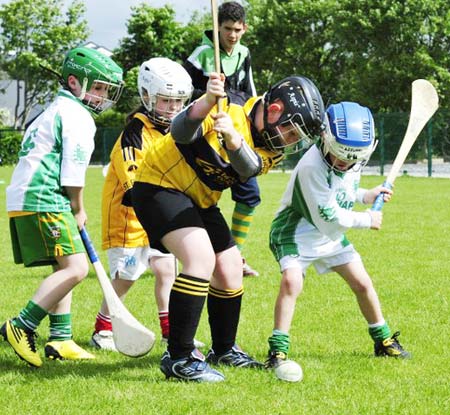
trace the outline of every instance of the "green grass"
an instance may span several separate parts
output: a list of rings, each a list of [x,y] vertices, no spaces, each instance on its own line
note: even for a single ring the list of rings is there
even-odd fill
[[[400,341],[414,356],[409,362],[372,358],[372,345],[365,322],[359,312],[353,295],[343,281],[335,274],[319,276],[311,269],[308,273],[304,291],[299,300],[291,333],[292,343],[290,356],[303,366],[304,382],[293,384],[281,383],[270,372],[223,368],[227,382],[215,385],[189,384],[165,380],[159,369],[159,359],[164,349],[158,342],[150,354],[138,360],[107,352],[95,352],[97,360],[82,362],[45,362],[41,369],[33,370],[20,361],[5,342],[0,341],[0,413],[5,414],[264,414],[450,414],[449,287],[448,278],[450,221],[448,215],[450,203],[450,180],[441,179],[400,177],[396,183],[396,193],[391,203],[385,206],[382,231],[353,231],[347,234],[362,256],[379,294],[385,315],[392,329],[401,331]],[[260,179],[263,202],[257,211],[245,251],[248,262],[262,273],[259,279],[245,279],[245,293],[238,339],[242,347],[263,361],[267,351],[267,340],[272,328],[273,307],[279,284],[279,270],[268,248],[268,230],[289,174],[271,174]],[[13,263],[9,237],[7,215],[5,211],[0,217],[0,252],[3,259],[0,277],[0,322],[15,315],[31,297],[49,268],[26,269]],[[87,347],[101,298],[101,292],[93,270],[87,279],[74,290],[73,319],[75,341]],[[129,294],[126,305],[137,318],[159,334],[159,328],[153,292],[153,277],[147,273]],[[96,246],[100,247],[100,197],[102,184],[101,169],[92,168],[88,170],[86,201],[89,217],[88,228]],[[5,191],[12,169],[3,167],[0,173],[0,205],[5,206]],[[196,338],[210,343],[205,309]],[[38,347],[42,354],[48,330],[45,320],[39,329]],[[230,219],[232,206],[227,191],[221,203],[225,216]],[[380,177],[363,176],[363,186],[370,187],[382,182]],[[107,264],[103,251],[102,262]]]

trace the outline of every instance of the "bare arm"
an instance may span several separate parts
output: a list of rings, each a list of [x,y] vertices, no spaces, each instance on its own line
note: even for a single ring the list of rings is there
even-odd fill
[[[66,186],[65,188],[66,194],[69,196],[72,212],[77,222],[78,228],[80,229],[86,224],[87,220],[87,216],[86,212],[84,208],[83,199],[83,187],[72,187]]]
[[[364,204],[374,204],[376,197],[381,193],[385,193],[383,198],[385,203],[389,202],[393,194],[392,190],[387,188],[380,185],[372,189],[366,191],[362,199]],[[371,215],[371,229],[378,230],[381,228],[382,222],[382,211],[373,211],[369,209],[367,212]]]

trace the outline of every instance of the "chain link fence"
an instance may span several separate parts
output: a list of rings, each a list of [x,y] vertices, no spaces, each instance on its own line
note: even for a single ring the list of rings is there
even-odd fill
[[[450,137],[449,112],[439,110],[425,127],[411,150],[403,170],[404,174],[441,177],[450,177]],[[407,127],[409,114],[405,113],[381,113],[375,115],[376,136],[378,140],[378,145],[364,171],[382,175],[389,171],[389,165],[393,162],[400,146]],[[91,165],[105,165],[109,163],[110,153],[123,128],[119,127],[97,128],[95,139],[95,149],[91,159]],[[20,147],[20,139],[21,133],[10,128],[0,129],[0,158],[3,164],[13,164],[18,160],[14,156]],[[278,168],[282,170],[291,170],[296,164],[300,155],[288,155]]]
[[[403,170],[405,174],[417,174],[431,176],[436,175],[450,177],[450,147],[449,112],[439,110],[423,130],[410,151],[408,158]],[[398,152],[408,125],[409,113],[382,113],[374,115],[376,134],[378,145],[364,171],[384,175],[389,169]],[[287,157],[281,165],[280,169],[287,170],[292,169],[297,163],[299,155],[295,154]]]

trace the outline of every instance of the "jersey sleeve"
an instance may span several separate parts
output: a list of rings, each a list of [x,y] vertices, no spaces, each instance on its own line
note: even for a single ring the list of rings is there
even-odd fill
[[[125,193],[132,188],[135,179],[136,171],[140,165],[144,157],[143,140],[143,123],[135,117],[125,128],[123,132],[119,138],[114,150],[111,155],[111,164],[113,165],[119,181]]]
[[[283,160],[284,156],[282,153],[275,153],[263,148],[257,147],[255,151],[261,159],[261,164],[262,168],[259,174],[265,174]]]
[[[317,170],[314,166],[306,165],[306,167],[298,170],[296,179],[300,183],[301,195],[305,202],[310,215],[311,222],[319,231],[333,240],[337,239],[350,228],[370,228],[371,218],[367,212],[357,212],[340,207],[336,199],[336,194],[329,182],[325,174],[318,174]]]
[[[76,187],[84,187],[86,170],[87,170],[94,147],[95,124],[91,116],[87,110],[79,106],[79,113],[76,110],[71,113],[65,112],[61,113],[62,158],[61,161],[61,186]]]

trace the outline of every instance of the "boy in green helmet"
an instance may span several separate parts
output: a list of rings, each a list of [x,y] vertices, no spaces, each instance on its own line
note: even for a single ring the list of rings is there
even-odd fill
[[[72,340],[71,317],[70,313],[72,290],[88,273],[89,266],[78,230],[86,224],[87,216],[83,202],[83,191],[85,175],[94,146],[95,123],[92,116],[111,107],[119,98],[123,86],[122,70],[113,60],[94,49],[80,47],[70,50],[64,59],[60,81],[63,87],[48,108],[30,124],[25,133],[19,154],[19,160],[7,189],[7,208],[10,219],[10,229],[15,264],[23,263],[25,267],[53,265],[53,272],[44,279],[31,299],[16,317],[5,322],[0,328],[0,332],[18,356],[32,366],[41,367],[42,361],[35,344],[36,330],[43,319],[48,315],[50,320],[50,335],[45,347],[45,356],[51,359],[90,359],[95,357],[81,348]]]

